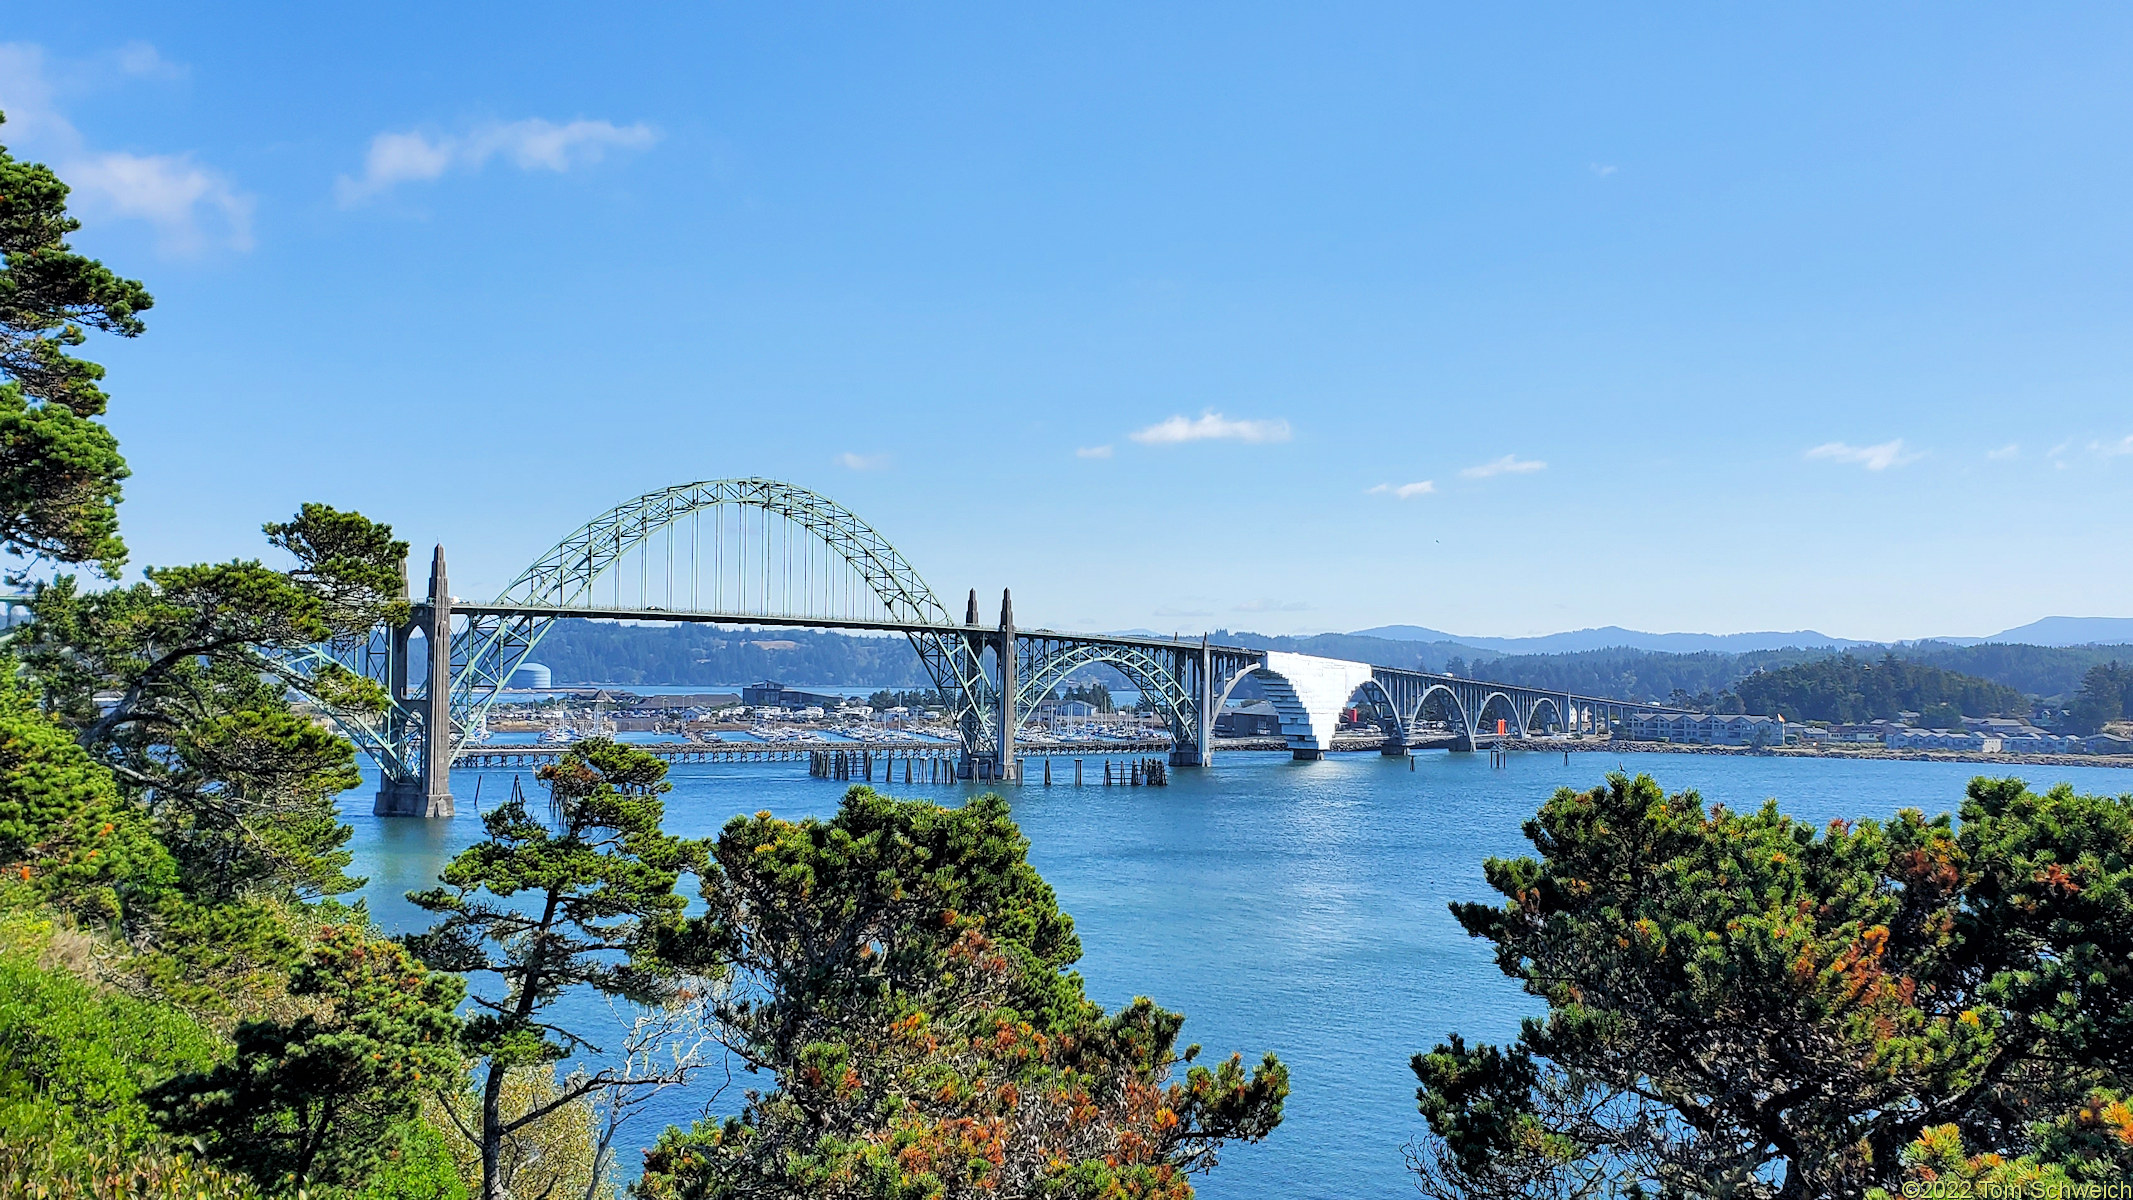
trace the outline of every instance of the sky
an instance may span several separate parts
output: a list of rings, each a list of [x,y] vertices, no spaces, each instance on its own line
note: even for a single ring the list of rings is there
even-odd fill
[[[1659,631],[1813,630],[1868,639],[1987,634],[2050,614],[2133,616],[2133,9],[2104,5],[666,5],[111,5],[15,9],[0,34],[0,141],[72,183],[83,248],[155,294],[144,337],[92,340],[132,475],[121,517],[135,566],[262,555],[258,527],[311,499],[360,510],[449,553],[455,593],[491,596],[565,532],[620,501],[677,482],[759,474],[817,489],[865,516],[949,599],[1011,587],[1024,625],[1293,633],[1404,623],[1511,637],[1607,624]]]

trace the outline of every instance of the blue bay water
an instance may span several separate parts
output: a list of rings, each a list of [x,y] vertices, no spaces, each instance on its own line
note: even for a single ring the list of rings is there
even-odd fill
[[[1331,1200],[1412,1196],[1401,1151],[1422,1129],[1407,1059],[1457,1029],[1471,1040],[1507,1040],[1534,1006],[1455,925],[1445,906],[1454,899],[1490,899],[1480,873],[1484,857],[1526,852],[1519,825],[1558,786],[1589,787],[1618,767],[1741,809],[1775,797],[1788,812],[1811,821],[1956,808],[1967,780],[1988,769],[1974,764],[1689,755],[1515,754],[1499,769],[1485,755],[1432,752],[1407,760],[1355,753],[1299,764],[1283,754],[1224,753],[1211,771],[1174,769],[1169,788],[1072,787],[1071,757],[1054,758],[1055,785],[1005,789],[1031,846],[1030,856],[1074,918],[1085,949],[1080,968],[1092,998],[1112,1008],[1140,994],[1186,1014],[1185,1037],[1204,1046],[1204,1056],[1276,1052],[1291,1066],[1293,1090],[1283,1125],[1262,1145],[1231,1147],[1198,1191],[1207,1200],[1285,1197]],[[461,815],[450,822],[370,818],[368,789],[346,797],[356,862],[374,917],[394,933],[427,923],[401,895],[430,884],[445,859],[479,835],[473,798],[490,805],[509,791],[511,771],[454,772]],[[766,809],[786,818],[834,813],[843,785],[809,778],[804,763],[674,765],[667,826],[681,836],[710,836],[735,814]],[[736,1093],[706,1086],[664,1094],[630,1135],[634,1148],[648,1144],[664,1124],[737,1107]],[[2089,793],[2133,793],[2133,768],[2012,768],[2037,788],[2064,780]],[[970,786],[899,782],[880,790],[952,804],[976,792]],[[590,1026],[609,1020],[604,1007],[578,1002],[572,1016]]]

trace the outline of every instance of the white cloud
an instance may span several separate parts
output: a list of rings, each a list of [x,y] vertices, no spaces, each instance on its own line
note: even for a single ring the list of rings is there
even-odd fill
[[[1383,483],[1368,489],[1369,494],[1390,495],[1402,500],[1433,493],[1435,489],[1434,482],[1425,480],[1398,485]]]
[[[1618,168],[1616,165],[1593,162],[1588,164],[1590,170],[1599,177],[1604,178],[1617,172]]]
[[[884,468],[889,465],[890,456],[886,454],[865,455],[849,452],[838,454],[837,461],[839,465],[852,470],[874,470]]]
[[[1504,474],[1521,474],[1545,470],[1547,463],[1537,460],[1522,460],[1511,454],[1506,454],[1500,458],[1486,463],[1463,469],[1460,473],[1463,478],[1486,478]]]
[[[80,134],[59,112],[43,49],[31,43],[0,43],[0,111],[6,116],[5,142],[43,143],[52,151],[74,153],[80,150]]]
[[[252,197],[238,192],[226,177],[181,155],[138,155],[114,152],[66,162],[60,170],[90,216],[102,211],[118,217],[144,220],[156,227],[160,247],[174,254],[194,254],[215,243],[240,251],[251,249]]]
[[[252,246],[251,219],[254,201],[221,172],[197,162],[188,154],[143,154],[93,150],[58,105],[62,92],[94,91],[120,76],[166,81],[183,77],[184,68],[167,60],[148,42],[130,42],[104,58],[78,63],[51,63],[40,46],[23,43],[0,44],[0,112],[6,113],[5,141],[49,161],[58,175],[72,187],[76,204],[83,217],[143,220],[156,228],[158,247],[167,253],[190,255],[216,245],[244,251]]]
[[[172,81],[185,78],[189,73],[188,66],[165,59],[153,45],[144,41],[136,40],[125,43],[113,53],[113,59],[121,73],[129,76],[160,81]]]
[[[1235,613],[1268,613],[1309,611],[1311,607],[1308,603],[1300,601],[1277,601],[1269,599],[1257,599],[1243,602],[1232,607],[1231,611]]]
[[[454,168],[476,172],[496,158],[522,170],[546,170],[558,173],[600,162],[610,150],[643,149],[658,139],[655,131],[643,122],[620,127],[606,120],[576,120],[561,124],[535,118],[505,123],[490,122],[460,135],[428,135],[418,131],[378,133],[370,142],[361,178],[342,176],[336,183],[336,195],[344,206],[357,204],[403,183],[435,180]]]
[[[2004,460],[2018,457],[2020,453],[2019,443],[2011,443],[2003,447],[1988,452],[1986,458],[1993,460]]]
[[[1107,459],[1113,457],[1113,447],[1108,444],[1078,448],[1074,451],[1077,457],[1087,459]]]
[[[1178,415],[1130,434],[1131,439],[1142,444],[1165,445],[1205,440],[1234,440],[1252,443],[1285,442],[1292,436],[1287,420],[1232,420],[1210,409],[1193,419]]]
[[[2097,441],[2091,443],[2091,449],[2106,457],[2114,457],[2133,454],[2133,435],[2129,435],[2115,443]]]
[[[1871,471],[1880,471],[1910,463],[1924,456],[1921,452],[1906,452],[1903,439],[1900,438],[1870,446],[1855,446],[1842,442],[1833,442],[1810,448],[1804,456],[1811,459],[1824,459],[1842,463],[1861,465]]]

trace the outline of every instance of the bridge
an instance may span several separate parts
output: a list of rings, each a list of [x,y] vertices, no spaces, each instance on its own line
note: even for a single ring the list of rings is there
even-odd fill
[[[1336,659],[1191,640],[1019,627],[1006,589],[996,613],[982,618],[973,588],[959,622],[891,542],[849,510],[816,492],[764,478],[690,482],[648,493],[596,516],[557,543],[490,602],[472,602],[452,596],[444,548],[435,548],[424,595],[408,592],[410,619],[364,637],[314,647],[289,665],[300,675],[347,671],[380,684],[387,699],[381,710],[329,708],[328,714],[381,768],[377,815],[448,816],[454,812],[448,773],[453,762],[499,751],[468,741],[511,678],[557,621],[593,619],[852,630],[904,636],[952,713],[956,776],[981,780],[1018,778],[1018,746],[1038,705],[1075,672],[1102,665],[1122,674],[1162,716],[1170,765],[1212,766],[1215,718],[1241,680],[1250,675],[1277,711],[1282,742],[1300,760],[1331,751],[1343,713],[1354,708],[1382,731],[1383,752],[1403,755],[1425,729],[1449,731],[1457,748],[1548,731],[1601,733],[1647,705]],[[427,671],[418,686],[412,672],[417,639]]]

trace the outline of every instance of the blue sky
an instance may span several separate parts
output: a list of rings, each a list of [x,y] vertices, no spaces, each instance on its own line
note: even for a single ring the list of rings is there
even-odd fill
[[[1701,631],[1811,627],[1856,638],[1988,633],[2051,613],[2133,616],[2133,10],[2112,6],[1278,6],[676,5],[616,18],[579,7],[108,5],[14,12],[0,54],[1,141],[75,181],[83,247],[147,282],[159,301],[137,343],[96,342],[133,476],[123,519],[138,564],[256,554],[256,526],[312,498],[361,509],[451,553],[457,592],[490,595],[564,531],[621,499],[676,481],[761,473],[818,488],[870,518],[950,597],[1013,586],[1021,619],[1065,627],[1310,631],[1403,622],[1502,636],[1598,625]]]

